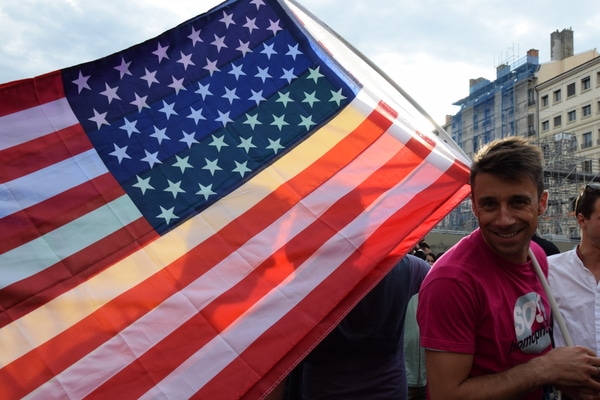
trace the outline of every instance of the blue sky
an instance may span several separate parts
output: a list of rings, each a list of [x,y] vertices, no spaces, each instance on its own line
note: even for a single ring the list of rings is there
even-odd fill
[[[458,110],[452,103],[468,95],[469,78],[482,77],[494,80],[496,65],[523,57],[530,48],[538,49],[541,63],[550,61],[550,32],[567,28],[573,29],[575,54],[600,47],[600,9],[595,1],[562,2],[503,0],[418,0],[299,0],[303,5],[375,63],[418,102],[438,123],[443,123],[445,114],[453,114]],[[62,68],[99,58],[143,41],[177,25],[217,4],[220,0],[85,0],[5,0],[0,2],[0,83],[31,77]]]

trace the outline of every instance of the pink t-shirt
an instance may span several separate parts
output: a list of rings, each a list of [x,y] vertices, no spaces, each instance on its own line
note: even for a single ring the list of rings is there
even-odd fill
[[[479,228],[444,254],[435,264],[422,284],[417,314],[421,337],[421,345],[426,348],[442,351],[473,354],[473,363],[470,376],[479,376],[505,370],[548,352],[551,348],[550,331],[550,306],[544,291],[531,262],[524,264],[512,264],[500,258],[486,245]],[[547,275],[548,266],[545,254],[539,245],[532,242],[531,247],[545,275]],[[525,398],[541,398],[541,389]]]

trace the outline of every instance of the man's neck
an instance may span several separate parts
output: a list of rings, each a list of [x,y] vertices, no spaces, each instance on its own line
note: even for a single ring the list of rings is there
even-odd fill
[[[588,244],[583,241],[577,246],[576,251],[578,256],[581,260],[586,268],[595,276],[597,284],[600,280],[600,248]]]

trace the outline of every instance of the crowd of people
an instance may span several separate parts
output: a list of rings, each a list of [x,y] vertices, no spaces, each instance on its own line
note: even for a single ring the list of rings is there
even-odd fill
[[[285,382],[285,399],[414,399],[544,399],[583,400],[600,399],[600,289],[600,184],[591,183],[583,187],[574,204],[574,212],[581,231],[581,242],[572,249],[561,253],[557,246],[537,235],[537,222],[548,206],[548,192],[544,188],[542,155],[538,147],[521,138],[514,137],[492,142],[480,150],[471,165],[470,178],[472,210],[478,221],[478,228],[442,253],[434,254],[427,242],[422,241],[393,268],[383,279],[300,364]]]

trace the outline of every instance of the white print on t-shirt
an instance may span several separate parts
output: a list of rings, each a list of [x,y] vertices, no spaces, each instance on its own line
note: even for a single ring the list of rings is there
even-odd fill
[[[551,345],[550,337],[549,320],[545,309],[542,303],[540,295],[534,292],[530,292],[516,300],[513,312],[516,339],[511,345],[510,352],[520,350],[526,353],[539,353]]]

